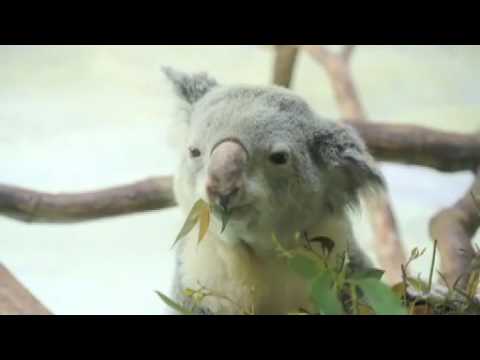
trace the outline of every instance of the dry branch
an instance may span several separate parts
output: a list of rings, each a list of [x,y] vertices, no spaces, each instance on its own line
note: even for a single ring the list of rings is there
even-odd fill
[[[430,232],[432,239],[437,240],[440,255],[441,271],[445,278],[449,286],[453,286],[456,280],[460,278],[459,286],[465,287],[467,279],[464,275],[470,274],[470,266],[475,253],[472,244],[472,239],[480,226],[480,209],[478,209],[476,198],[480,198],[480,167],[479,167],[473,184],[463,197],[452,206],[442,210],[433,217],[430,223]]]
[[[296,61],[298,54],[298,48],[286,46],[276,45],[275,48],[276,55],[274,65],[274,78],[273,80],[274,84],[285,87],[290,87],[292,81],[293,73]]]
[[[473,171],[480,163],[480,136],[455,133],[440,131],[412,125],[394,125],[385,123],[369,122],[347,121],[347,123],[355,128],[365,141],[376,160],[428,167],[444,172]]]
[[[16,187],[0,185],[0,214],[25,222],[46,223],[67,223],[83,221],[166,208],[176,205],[173,193],[171,177],[160,177],[145,180],[134,184],[93,192],[74,194],[49,194]]]
[[[367,116],[359,97],[352,78],[350,67],[350,63],[351,57],[355,48],[353,45],[345,45],[339,55],[328,50],[324,46],[318,45],[302,45],[301,48],[305,50],[314,58],[323,65],[329,77],[335,93],[336,99],[343,117],[352,121],[362,123],[368,121]],[[385,194],[375,199],[367,199],[367,204],[375,238],[375,246],[379,262],[386,273],[386,280],[392,284],[402,281],[401,267],[406,261],[406,256],[401,241],[394,214],[389,200],[388,193]]]
[[[51,315],[50,311],[35,298],[1,263],[0,265],[0,315]]]

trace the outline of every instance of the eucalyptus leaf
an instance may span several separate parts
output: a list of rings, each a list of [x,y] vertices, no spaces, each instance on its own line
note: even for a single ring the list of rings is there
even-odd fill
[[[474,298],[477,293],[477,289],[479,288],[480,282],[480,273],[475,271],[470,274],[468,281],[467,290],[467,294],[468,294],[470,298]]]
[[[380,281],[375,279],[362,279],[355,282],[361,289],[367,302],[377,315],[408,315],[407,309],[403,306],[401,301],[395,293],[386,285]]]
[[[209,206],[204,203],[204,206],[201,207],[199,213],[199,235],[198,242],[200,243],[204,238],[207,233],[209,227],[210,221],[210,210]]]
[[[162,293],[158,291],[156,291],[156,293],[162,300],[165,304],[179,313],[185,315],[192,315],[192,313],[188,310],[183,307]]]
[[[224,232],[231,217],[232,213],[231,211],[224,210],[220,213],[222,214],[221,221],[222,219],[222,224],[221,233],[223,233]]]
[[[362,304],[359,304],[358,307],[358,314],[361,315],[375,315],[375,313],[373,309],[370,306]]]
[[[341,303],[339,299],[333,277],[331,273],[325,271],[319,275],[313,280],[312,285],[311,294],[314,306],[319,313],[326,315],[338,315],[345,314]]]
[[[304,278],[308,280],[315,278],[318,274],[324,270],[324,265],[313,255],[306,252],[296,251],[292,253],[292,256],[288,260],[288,266],[296,273]]]
[[[185,222],[172,247],[176,245],[178,241],[190,233],[195,226],[199,221],[200,214],[202,210],[206,207],[208,208],[208,206],[204,201],[200,199],[195,203],[190,212]]]
[[[401,283],[398,283],[391,288],[393,292],[397,297],[401,299],[405,297],[406,293],[406,288],[404,283],[403,282],[399,282]]]
[[[385,271],[377,269],[371,268],[373,269],[368,269],[358,272],[354,272],[350,277],[351,280],[370,279],[368,278],[380,280],[383,276],[385,272]]]

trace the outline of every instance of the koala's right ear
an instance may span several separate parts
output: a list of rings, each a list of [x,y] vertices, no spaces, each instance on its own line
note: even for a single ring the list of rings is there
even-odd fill
[[[337,198],[332,201],[343,199],[341,202],[349,203],[354,205],[358,203],[358,196],[361,191],[368,190],[382,190],[386,187],[384,179],[378,168],[374,165],[374,161],[367,149],[363,141],[353,128],[324,121],[322,126],[313,134],[313,141],[312,143],[316,159],[321,166],[331,171],[335,184],[335,189],[339,190],[337,194],[333,190],[330,196]]]
[[[217,81],[209,76],[205,73],[202,73],[190,75],[177,71],[169,67],[163,67],[162,70],[167,77],[173,84],[177,93],[182,99],[190,104],[194,104],[210,91],[212,89],[218,85]]]

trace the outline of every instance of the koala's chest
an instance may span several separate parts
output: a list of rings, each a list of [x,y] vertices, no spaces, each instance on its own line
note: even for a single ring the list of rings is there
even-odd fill
[[[181,260],[180,276],[181,288],[187,288],[197,290],[202,287],[215,294],[204,299],[201,305],[218,314],[236,314],[245,313],[266,314],[284,314],[297,311],[301,309],[311,310],[310,297],[310,287],[308,283],[289,268],[284,258],[278,255],[268,257],[256,255],[252,248],[244,243],[233,244],[227,243],[212,231],[199,245],[195,233],[186,238],[180,254]],[[321,227],[311,234],[329,236],[336,240],[334,255],[345,250],[346,242],[349,236],[348,228],[335,224]]]
[[[195,290],[202,287],[215,294],[204,299],[201,305],[218,314],[238,314],[245,313],[266,314],[283,314],[296,311],[300,308],[308,307],[308,287],[304,280],[289,270],[284,260],[280,258],[265,259],[256,257],[247,246],[240,244],[233,246],[215,238],[215,234],[210,234],[199,246],[193,239],[188,239],[182,251],[181,280],[181,287]]]

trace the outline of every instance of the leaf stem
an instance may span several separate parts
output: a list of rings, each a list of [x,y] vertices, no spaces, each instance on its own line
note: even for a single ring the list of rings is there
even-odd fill
[[[430,271],[428,286],[428,292],[430,293],[432,288],[433,278],[435,262],[436,258],[437,246],[437,240],[435,240],[434,243],[434,247],[432,261]]]

